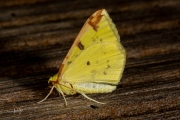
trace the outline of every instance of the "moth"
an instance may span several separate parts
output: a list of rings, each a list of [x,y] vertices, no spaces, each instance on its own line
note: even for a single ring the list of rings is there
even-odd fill
[[[66,107],[67,103],[65,95],[73,95],[78,93],[82,95],[86,98],[97,103],[103,103],[95,100],[87,96],[86,94],[101,93],[107,93],[111,92],[116,89],[118,83],[121,79],[125,64],[126,58],[126,54],[125,50],[120,42],[120,37],[116,28],[110,17],[105,9],[102,9],[97,11],[88,18],[81,30],[70,49],[63,61],[57,74],[49,79],[48,83],[52,83],[53,87],[51,89],[49,93],[44,99],[39,102],[41,102],[47,99],[52,92],[54,88],[63,96]]]

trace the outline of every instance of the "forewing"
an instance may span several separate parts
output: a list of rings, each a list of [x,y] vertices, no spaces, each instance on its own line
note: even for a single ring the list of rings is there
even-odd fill
[[[113,23],[107,12],[103,9],[96,12],[87,20],[76,39],[73,44],[62,64],[61,68],[58,74],[62,80],[66,80],[70,83],[81,82],[103,82],[113,84],[117,84],[121,76],[122,72],[124,68],[125,60],[125,51],[121,44],[120,43],[120,38],[114,24]]]

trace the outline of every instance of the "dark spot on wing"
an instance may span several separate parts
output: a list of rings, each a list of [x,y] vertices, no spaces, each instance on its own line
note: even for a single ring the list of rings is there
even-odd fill
[[[80,55],[78,54],[74,56],[76,58]]]
[[[84,45],[80,42],[78,44],[79,49],[82,50],[84,49]]]
[[[71,64],[72,62],[73,61],[68,61],[67,64]]]
[[[74,85],[70,84],[71,88],[73,88],[73,86]]]
[[[90,65],[90,63],[91,62],[87,61],[87,65]]]
[[[103,74],[106,75],[107,74],[104,70]]]
[[[97,70],[92,70],[91,73],[95,73],[96,71]]]

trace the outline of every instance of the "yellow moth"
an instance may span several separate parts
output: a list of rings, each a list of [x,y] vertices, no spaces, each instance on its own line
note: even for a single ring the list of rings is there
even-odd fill
[[[126,54],[125,50],[121,44],[117,29],[105,9],[101,9],[92,14],[85,23],[80,32],[62,63],[58,73],[49,79],[48,83],[52,83],[53,87],[47,96],[42,100],[40,102],[44,101],[50,95],[54,88],[62,95],[65,101],[65,105],[67,106],[67,102],[64,94],[69,95],[73,95],[77,93],[81,94],[86,98],[95,102],[101,103],[87,96],[86,94],[99,93],[107,93],[111,92],[116,89],[116,87],[122,76],[123,71],[125,66]]]

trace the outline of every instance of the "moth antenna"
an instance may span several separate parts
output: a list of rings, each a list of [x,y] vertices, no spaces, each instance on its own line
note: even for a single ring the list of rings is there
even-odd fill
[[[40,103],[46,100],[52,92],[54,88],[54,86],[53,86],[47,96],[42,100],[37,103]]]
[[[107,103],[100,102],[93,99],[89,97],[85,94],[81,92],[77,92],[79,93],[85,97],[86,98],[94,102],[101,104],[105,104]]]

